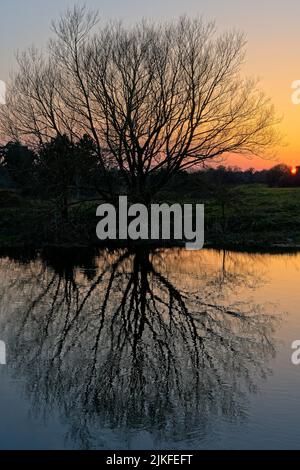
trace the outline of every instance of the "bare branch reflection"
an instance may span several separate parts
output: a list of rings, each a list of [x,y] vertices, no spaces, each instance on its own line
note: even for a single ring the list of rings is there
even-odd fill
[[[57,252],[42,253],[36,261],[29,263],[26,272],[18,272],[18,266],[14,264],[15,280],[11,287],[20,297],[13,305],[13,311],[5,318],[7,334],[12,337],[13,349],[11,353],[14,373],[26,376],[26,391],[32,403],[32,412],[46,416],[57,408],[70,429],[68,438],[83,448],[110,448],[113,434],[120,436],[124,447],[129,437],[144,429],[151,434],[154,444],[188,438],[199,441],[207,435],[215,419],[221,416],[231,420],[245,420],[248,393],[256,390],[255,384],[258,377],[268,374],[267,362],[275,353],[273,337],[275,318],[264,312],[262,307],[249,303],[231,302],[228,293],[251,278],[258,282],[258,273],[250,272],[247,264],[237,257],[228,262],[219,256],[219,268],[210,272],[205,261],[206,251],[197,253],[180,250],[149,250],[142,248],[133,250],[102,251],[96,256],[93,252],[84,265],[71,256],[63,261]],[[6,285],[6,296],[10,288]]]

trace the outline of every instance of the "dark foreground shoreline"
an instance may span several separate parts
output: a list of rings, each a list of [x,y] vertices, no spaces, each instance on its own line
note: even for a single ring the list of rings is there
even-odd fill
[[[239,188],[239,199],[233,204],[229,202],[222,206],[218,200],[206,200],[202,198],[176,198],[174,194],[165,194],[161,199],[154,202],[173,204],[204,204],[205,210],[205,248],[250,252],[283,253],[300,251],[300,188],[269,188],[263,185],[245,185]],[[13,249],[18,250],[36,250],[54,247],[66,249],[137,248],[154,249],[159,248],[184,247],[186,242],[177,240],[143,241],[98,241],[96,234],[96,227],[99,220],[96,216],[96,210],[100,201],[79,204],[74,206],[70,212],[68,221],[63,224],[50,202],[26,199],[17,199],[8,204],[0,204],[0,251]]]
[[[62,257],[66,260],[71,260],[75,258],[85,259],[89,259],[94,257],[103,250],[115,251],[116,250],[127,250],[131,252],[153,252],[166,249],[185,249],[185,243],[144,243],[146,242],[124,243],[111,242],[109,243],[100,243],[94,246],[80,245],[51,244],[42,246],[26,245],[4,246],[0,246],[0,259],[6,257],[17,260],[23,261],[35,259],[42,255],[42,257],[55,254],[55,256]],[[256,245],[218,244],[206,243],[203,248],[207,250],[226,251],[249,254],[276,255],[280,255],[289,254],[294,255],[300,253],[300,246],[294,246],[281,244],[268,246]]]

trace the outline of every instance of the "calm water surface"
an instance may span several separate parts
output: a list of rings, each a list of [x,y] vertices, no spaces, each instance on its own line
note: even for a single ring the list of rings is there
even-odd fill
[[[97,253],[54,251],[20,257],[16,252],[0,258],[0,340],[5,341],[7,349],[7,365],[0,365],[0,449],[279,449],[300,448],[300,367],[291,363],[291,343],[300,337],[300,254],[287,255],[249,254],[208,250],[193,252],[175,249],[153,251],[101,251]]]

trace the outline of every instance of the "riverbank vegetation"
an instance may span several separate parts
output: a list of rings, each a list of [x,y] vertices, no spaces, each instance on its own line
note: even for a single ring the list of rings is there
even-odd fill
[[[205,204],[205,245],[223,247],[236,247],[268,249],[273,247],[292,248],[300,247],[300,188],[274,188],[261,184],[225,185],[205,194],[191,190],[189,194],[184,197],[171,188],[157,196],[157,202]],[[27,197],[21,197],[15,190],[0,190],[0,247],[61,245],[62,246],[96,246],[99,242],[96,237],[96,207],[103,201],[99,200],[78,202],[75,198],[70,204],[68,221],[63,222],[55,205],[49,201]]]

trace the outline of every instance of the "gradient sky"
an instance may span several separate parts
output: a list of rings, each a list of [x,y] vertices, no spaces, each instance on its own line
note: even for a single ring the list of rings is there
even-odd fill
[[[215,19],[219,30],[234,28],[245,32],[248,40],[248,44],[245,70],[247,74],[261,79],[261,86],[272,99],[279,114],[283,116],[281,128],[285,136],[286,145],[277,153],[277,160],[292,165],[300,164],[300,105],[293,105],[291,99],[292,90],[291,85],[293,81],[300,79],[300,0],[252,0],[251,2],[243,0],[156,0],[145,1],[141,0],[85,0],[84,3],[89,7],[98,9],[103,20],[117,18],[131,23],[144,17],[154,19],[170,19],[186,13],[191,17],[202,13],[206,19]],[[7,80],[10,71],[14,66],[14,55],[17,50],[21,50],[32,44],[43,46],[47,42],[51,19],[56,18],[69,6],[73,5],[74,1],[66,0],[0,0],[0,79]],[[271,167],[275,162],[258,159],[249,160],[236,156],[229,161],[244,168],[252,166],[258,168]]]

